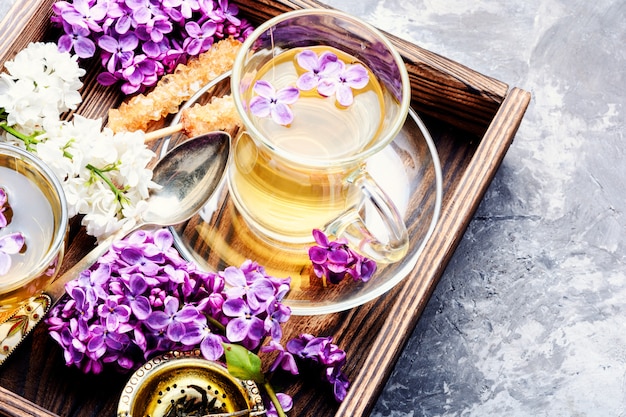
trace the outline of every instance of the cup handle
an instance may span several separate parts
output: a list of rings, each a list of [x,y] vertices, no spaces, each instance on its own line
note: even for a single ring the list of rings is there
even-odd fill
[[[408,250],[409,239],[406,226],[396,206],[366,170],[361,169],[348,180],[359,189],[362,195],[361,201],[356,205],[350,208],[336,219],[326,225],[325,232],[338,238],[345,238],[351,247],[378,263],[393,263],[405,256]],[[383,224],[386,234],[383,239],[370,231],[364,219],[365,215],[365,204],[368,200]],[[382,231],[377,231],[380,236]]]

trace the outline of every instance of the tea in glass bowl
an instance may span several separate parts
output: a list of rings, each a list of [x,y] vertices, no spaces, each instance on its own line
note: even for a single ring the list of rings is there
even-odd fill
[[[6,144],[0,144],[0,322],[4,321],[31,297],[40,293],[56,277],[65,252],[68,228],[68,211],[64,193],[61,184],[49,167],[31,153],[15,146]]]

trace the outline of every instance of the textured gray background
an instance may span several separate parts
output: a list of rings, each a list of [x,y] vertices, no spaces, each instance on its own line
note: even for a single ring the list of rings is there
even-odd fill
[[[352,13],[385,30],[533,94],[532,102],[515,140],[406,347],[373,412],[373,417],[392,416],[626,416],[626,281],[625,194],[624,137],[626,6],[625,0],[534,0],[518,1],[486,0],[327,0],[330,5]],[[0,0],[0,14],[4,14],[12,0]]]
[[[381,28],[533,94],[533,99],[515,140],[406,347],[375,408],[373,416],[626,416],[626,281],[625,196],[624,129],[626,70],[626,3],[622,0],[530,0],[522,1],[415,0],[329,0],[329,4],[362,17]]]

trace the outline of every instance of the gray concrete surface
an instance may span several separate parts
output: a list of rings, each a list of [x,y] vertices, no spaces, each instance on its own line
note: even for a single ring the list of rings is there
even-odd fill
[[[515,140],[408,343],[373,412],[373,417],[426,416],[626,416],[626,235],[625,150],[626,1],[618,0],[530,0],[522,2],[491,0],[476,1],[456,0],[329,0],[329,4],[362,17],[381,28],[533,94],[531,104]]]

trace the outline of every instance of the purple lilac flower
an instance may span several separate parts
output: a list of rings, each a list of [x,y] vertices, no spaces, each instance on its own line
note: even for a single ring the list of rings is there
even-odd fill
[[[269,304],[267,308],[267,317],[265,318],[264,325],[266,331],[271,336],[273,340],[280,340],[282,337],[282,324],[289,320],[291,313],[289,307],[277,301]]]
[[[189,36],[184,42],[183,45],[184,50],[190,55],[195,56],[210,49],[214,41],[213,36],[216,32],[217,25],[214,21],[208,20],[201,25],[195,22],[190,22],[186,23],[185,28]]]
[[[129,95],[141,90],[143,86],[148,86],[156,84],[158,78],[162,73],[161,63],[149,58],[145,55],[141,54],[142,55],[136,55],[130,65],[122,70],[121,73],[123,77],[127,82],[123,83],[121,89],[125,94]]]
[[[175,21],[179,23],[183,21],[192,17],[194,12],[200,11],[200,5],[198,0],[163,0],[162,4],[164,8],[170,17]]]
[[[264,321],[254,314],[248,303],[244,300],[240,298],[232,298],[226,300],[223,305],[223,310],[226,315],[232,318],[226,326],[226,338],[232,342],[241,342],[246,348],[251,349],[258,347],[262,339],[265,335]]]
[[[218,0],[218,8],[213,10],[210,16],[218,22],[223,22],[227,21],[231,24],[235,26],[241,26],[241,20],[237,16],[239,11],[238,7],[234,4],[229,4],[229,0]]]
[[[58,41],[58,48],[60,52],[66,52],[74,50],[77,56],[81,58],[92,58],[96,50],[96,46],[93,41],[89,36],[91,32],[87,28],[77,25],[72,25],[64,21],[63,22],[64,32],[65,34],[60,37]]]
[[[281,302],[289,289],[290,278],[271,277],[257,262],[247,261],[238,268],[230,267],[218,273],[199,272],[196,265],[183,260],[173,246],[173,236],[167,228],[154,231],[138,231],[112,245],[111,249],[77,279],[66,285],[67,296],[52,309],[46,320],[51,336],[62,347],[66,365],[77,367],[86,373],[100,373],[108,366],[115,366],[118,370],[126,372],[134,370],[151,357],[169,351],[199,348],[206,360],[220,360],[224,359],[224,344],[239,343],[248,349],[276,355],[269,372],[281,370],[295,375],[299,374],[297,361],[306,361],[322,367],[322,375],[333,387],[335,398],[344,398],[349,383],[341,369],[345,362],[345,353],[332,343],[332,338],[318,338],[304,334],[283,346],[278,339],[283,331],[279,328],[290,316],[290,309]],[[288,412],[293,406],[291,397],[278,392],[277,396],[282,409]],[[276,415],[275,407],[268,402],[269,415]],[[261,347],[263,339],[270,337],[268,344]]]
[[[317,91],[322,95],[328,97],[335,95],[338,103],[345,107],[350,106],[353,102],[354,98],[352,90],[364,88],[369,83],[369,76],[366,68],[362,65],[360,63],[342,66],[341,70],[336,73],[334,77],[330,77],[320,80]]]
[[[88,58],[97,53],[104,69],[97,79],[100,84],[108,86],[119,83],[122,92],[128,95],[143,91],[157,82],[159,75],[173,72],[178,64],[187,62],[189,58],[207,50],[217,41],[229,36],[242,41],[255,29],[248,21],[237,16],[239,9],[227,1],[201,0],[73,0],[54,2],[51,21],[64,31],[58,41],[58,49],[75,53],[81,58]],[[137,38],[137,43],[132,49],[127,40]],[[110,42],[111,37],[124,45],[120,47]],[[106,36],[104,43],[99,40]],[[122,36],[128,37],[122,42]]]
[[[307,49],[297,54],[296,58],[298,65],[308,71],[298,77],[296,84],[300,90],[307,91],[316,88],[321,80],[332,76],[340,71],[342,67],[342,63],[338,59],[337,55],[327,51],[318,56],[313,50]]]
[[[253,314],[265,309],[267,305],[274,295],[275,291],[271,281],[261,274],[245,274],[241,269],[233,267],[227,267],[221,274],[229,287],[226,291],[227,298],[242,298],[245,296],[247,303]]]
[[[146,42],[161,42],[173,30],[173,26],[170,20],[165,16],[159,16],[144,24],[138,25],[135,32],[138,38]]]
[[[250,348],[255,348],[276,329],[265,330],[266,321],[278,326],[291,311],[280,302],[288,289],[289,279],[270,278],[256,262],[247,261],[239,268],[229,268],[228,272],[210,273],[199,271],[196,265],[183,260],[173,246],[173,236],[167,228],[154,231],[138,231],[118,242],[89,269],[81,273],[80,277],[66,285],[67,297],[53,308],[47,320],[52,337],[62,346],[67,366],[76,366],[85,372],[101,372],[109,362],[124,371],[136,368],[151,356],[171,350],[187,350],[198,347],[206,359],[219,360],[224,352],[222,343],[240,342]],[[225,276],[236,285],[232,288],[226,286]],[[249,305],[249,298],[257,308],[253,313]]]
[[[278,352],[276,358],[270,368],[270,372],[275,372],[279,368],[291,373],[293,375],[298,375],[299,371],[292,353],[285,350],[285,348],[279,343],[273,340],[267,345],[261,348],[261,352]]]
[[[73,26],[78,26],[97,33],[102,31],[101,23],[107,14],[107,3],[100,1],[92,2],[88,0],[74,0],[70,3],[64,2],[59,6],[61,10],[63,20]]]
[[[160,61],[164,66],[164,60],[166,56],[170,49],[169,42],[165,39],[160,40],[162,41],[157,42],[150,40],[143,43],[141,47],[141,51],[150,59],[157,61]]]
[[[109,53],[104,55],[106,62],[106,67],[109,72],[114,73],[117,69],[126,68],[131,64],[134,56],[134,52],[137,47],[139,40],[133,32],[121,35],[117,38],[112,36],[106,35],[101,36],[98,40],[98,45],[103,51]]]
[[[119,35],[124,35],[130,30],[134,22],[132,18],[132,10],[126,4],[126,2],[120,1],[109,2],[106,19],[104,21],[103,28],[105,32],[110,31],[110,33],[116,33]]]
[[[102,304],[98,305],[97,310],[100,317],[104,319],[106,330],[113,332],[128,323],[131,313],[131,308],[127,305],[123,304],[124,300],[121,296],[111,295],[106,298]],[[130,326],[127,330],[131,330]]]
[[[278,124],[283,125],[289,125],[293,120],[293,114],[289,106],[297,101],[300,92],[297,88],[289,86],[276,91],[274,87],[268,82],[264,80],[260,80],[255,83],[253,89],[257,95],[250,100],[250,110],[255,116],[263,118],[270,117]]]
[[[362,89],[369,83],[369,75],[367,70],[361,63],[346,65],[343,61],[339,60],[335,54],[327,51],[323,52],[319,57],[315,52],[307,49],[299,53],[296,57],[298,65],[308,71],[298,78],[296,85],[302,90],[307,91],[316,88],[318,93],[326,98],[335,95],[338,103],[345,107],[350,106],[353,102],[353,89]]]
[[[177,65],[185,63],[187,59],[187,55],[182,45],[182,43],[172,38],[170,46],[168,47],[172,49],[167,50],[161,60],[167,73],[171,73],[175,69]]]
[[[218,360],[223,357],[224,351],[223,342],[224,344],[224,337],[211,333],[205,336],[200,344],[200,348],[201,352],[206,359],[211,360]]]
[[[339,283],[346,275],[350,275],[355,281],[359,281],[367,282],[375,272],[377,268],[376,263],[370,259],[358,254],[349,247],[345,239],[338,239],[331,242],[324,233],[317,229],[312,232],[317,245],[309,247],[309,257],[312,262],[315,275],[320,278],[324,277],[334,284]]]
[[[25,238],[23,234],[19,232],[16,232],[0,237],[0,275],[4,275],[7,274],[12,264],[11,259],[11,255],[19,253],[22,249],[25,243]]]
[[[336,400],[340,402],[345,398],[349,385],[349,381],[341,369],[345,364],[346,356],[345,352],[336,345],[332,343],[332,338],[328,337],[316,337],[305,333],[287,342],[286,349],[297,358],[325,366],[323,374],[324,379],[333,386],[333,392]]]
[[[137,26],[153,24],[154,20],[166,17],[166,14],[161,7],[160,2],[148,0],[126,0],[126,4],[132,11],[132,16],[137,25]]]
[[[125,294],[132,314],[139,320],[146,320],[152,312],[152,307],[147,296],[145,295],[148,289],[148,283],[142,273],[134,273],[132,274],[126,274],[121,277],[125,288],[120,288],[120,294]],[[125,276],[128,276],[128,281],[126,282]]]
[[[291,410],[293,406],[293,402],[292,397],[287,394],[283,393],[276,393],[277,398],[280,404],[282,409],[286,412]],[[274,404],[269,401],[266,412],[266,417],[278,417],[278,413]]]
[[[165,298],[164,311],[153,311],[146,320],[146,324],[154,330],[161,331],[165,330],[167,337],[174,342],[180,342],[185,335],[187,323],[192,323],[199,318],[200,313],[194,305],[190,304],[185,304],[179,309],[180,303],[178,298],[171,296]]]

